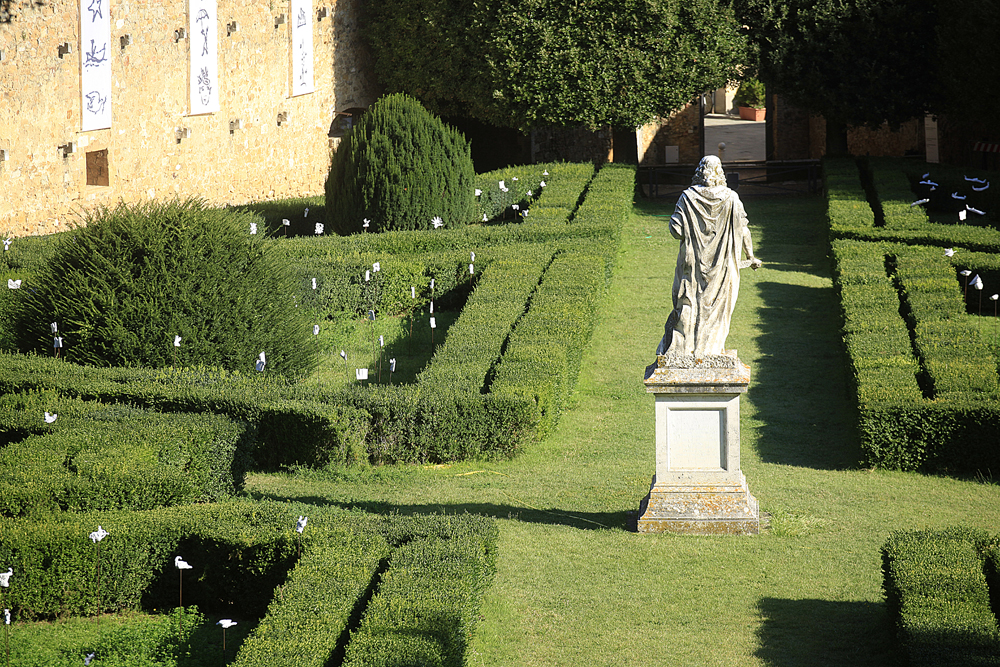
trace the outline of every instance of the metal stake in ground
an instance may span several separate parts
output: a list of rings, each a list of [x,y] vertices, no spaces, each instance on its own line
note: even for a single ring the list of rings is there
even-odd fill
[[[100,524],[97,530],[88,535],[97,548],[97,584],[98,594],[97,621],[99,622],[102,606],[101,575],[101,558],[100,543],[109,533],[103,529]]]
[[[0,607],[3,603],[3,589],[9,587],[9,580],[13,573],[11,566],[6,573],[0,573]],[[6,655],[7,667],[10,665],[9,654],[9,632],[10,618],[9,609],[5,609],[5,627]]]
[[[226,629],[237,624],[236,622],[230,619],[221,619],[217,624],[222,626],[223,632],[223,642],[222,646],[223,654],[223,663],[225,663],[226,643]]]

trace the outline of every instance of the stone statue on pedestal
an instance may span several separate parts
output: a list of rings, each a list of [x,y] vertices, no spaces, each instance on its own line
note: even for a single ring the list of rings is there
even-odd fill
[[[681,195],[670,221],[670,233],[681,241],[672,292],[673,304],[657,354],[657,361],[646,369],[644,382],[647,392],[654,394],[656,471],[648,495],[642,500],[637,527],[640,532],[671,532],[701,534],[757,534],[760,526],[758,501],[751,495],[740,465],[740,395],[748,390],[751,369],[740,361],[735,350],[724,349],[739,288],[739,269],[761,267],[761,261],[754,256],[745,210],[736,193],[727,186],[720,160],[713,155],[702,159],[690,187]]]
[[[670,222],[670,234],[681,241],[672,291],[673,309],[666,323],[664,336],[657,350],[657,355],[704,357],[723,354],[740,283],[739,269],[749,267],[755,270],[761,266],[761,261],[755,257],[745,211],[737,193],[728,187],[720,160],[715,156],[707,156],[701,160],[691,184],[680,196]],[[743,253],[748,257],[746,261],[740,260]]]

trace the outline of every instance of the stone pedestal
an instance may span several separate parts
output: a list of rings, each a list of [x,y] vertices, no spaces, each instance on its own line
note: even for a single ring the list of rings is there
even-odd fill
[[[751,495],[740,467],[740,394],[747,392],[751,370],[737,358],[736,352],[727,350],[725,354],[700,358],[671,355],[658,356],[656,364],[648,369],[644,382],[648,392],[655,395],[656,470],[649,495],[641,502],[638,532],[673,532],[693,534],[757,534],[759,530],[759,512],[757,500]]]

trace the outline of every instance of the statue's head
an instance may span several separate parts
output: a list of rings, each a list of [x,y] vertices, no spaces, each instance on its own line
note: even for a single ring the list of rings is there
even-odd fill
[[[692,185],[699,185],[711,187],[726,185],[726,178],[723,170],[721,160],[716,156],[710,155],[704,157],[700,162],[692,180]]]

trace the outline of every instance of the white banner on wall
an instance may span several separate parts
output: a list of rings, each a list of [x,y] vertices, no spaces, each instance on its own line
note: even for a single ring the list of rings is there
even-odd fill
[[[82,130],[86,131],[110,128],[112,123],[111,102],[112,79],[111,74],[111,57],[110,0],[80,0],[80,42],[81,74]]]
[[[188,34],[190,53],[190,115],[219,112],[218,31],[217,0],[189,0],[189,29]]]
[[[313,62],[313,25],[312,0],[291,0],[292,20],[292,96],[306,94],[314,92]]]

